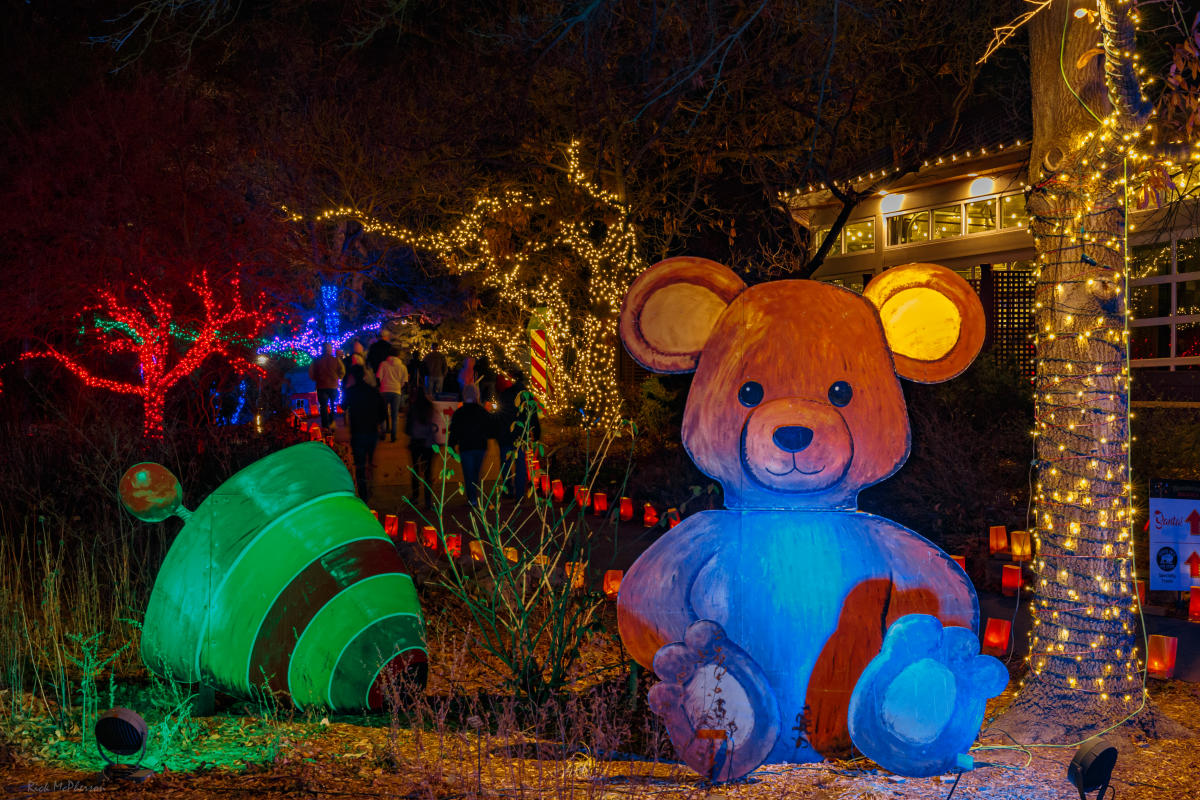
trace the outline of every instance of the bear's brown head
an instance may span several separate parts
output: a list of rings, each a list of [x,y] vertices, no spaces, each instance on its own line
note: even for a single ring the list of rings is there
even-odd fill
[[[683,443],[699,468],[722,484],[728,508],[830,509],[855,507],[858,491],[891,475],[908,458],[909,424],[898,376],[925,383],[952,379],[970,364],[984,340],[984,317],[978,296],[960,276],[935,264],[914,264],[890,269],[871,281],[863,295],[830,284],[805,280],[774,281],[748,288],[729,268],[705,259],[682,257],[659,262],[639,276],[625,298],[620,321],[621,337],[630,353],[650,371],[672,373],[695,371],[682,428]]]

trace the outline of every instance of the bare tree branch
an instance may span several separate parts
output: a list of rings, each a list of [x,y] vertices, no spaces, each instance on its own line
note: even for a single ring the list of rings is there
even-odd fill
[[[1025,25],[1038,14],[1049,6],[1054,0],[1024,0],[1035,7],[1025,12],[1008,24],[996,28],[994,37],[982,56],[977,60],[975,64],[983,64]]]

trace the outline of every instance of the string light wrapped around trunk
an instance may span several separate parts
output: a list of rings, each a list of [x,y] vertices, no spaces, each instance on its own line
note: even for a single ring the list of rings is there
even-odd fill
[[[1104,119],[1098,130],[1084,139],[1071,167],[1062,167],[1030,189],[1029,209],[1039,258],[1035,272],[1035,346],[1037,350],[1034,436],[1038,475],[1034,495],[1033,617],[1029,656],[1031,680],[1054,691],[1089,694],[1101,703],[1115,702],[1132,712],[1144,692],[1135,634],[1138,613],[1132,544],[1132,487],[1129,467],[1128,246],[1125,222],[1127,167],[1138,132],[1118,132],[1115,116]]]

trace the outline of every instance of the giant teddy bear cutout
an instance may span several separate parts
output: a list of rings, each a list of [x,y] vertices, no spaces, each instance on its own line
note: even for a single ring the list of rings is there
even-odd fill
[[[979,731],[985,700],[1003,691],[1008,675],[1000,661],[978,654],[978,603],[970,580],[952,559],[927,540],[894,522],[856,510],[857,492],[893,474],[907,458],[911,433],[898,376],[922,382],[947,381],[969,366],[984,340],[983,308],[964,279],[939,265],[917,264],[890,269],[872,281],[863,295],[814,280],[783,280],[747,287],[730,269],[704,258],[674,258],[656,264],[636,279],[624,302],[619,329],[627,350],[649,370],[668,373],[695,372],[682,427],[683,443],[698,467],[723,485],[726,509],[692,515],[653,544],[630,569],[619,590],[618,613],[621,637],[635,659],[661,678],[648,697],[683,760],[712,780],[736,780],[766,762],[807,761],[847,752],[852,744],[890,770],[910,775],[935,775],[953,767]]]

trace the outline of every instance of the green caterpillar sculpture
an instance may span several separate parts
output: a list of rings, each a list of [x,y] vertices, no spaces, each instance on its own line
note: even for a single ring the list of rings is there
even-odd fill
[[[340,459],[324,444],[312,442],[290,447],[265,457],[230,477],[193,512],[183,508],[179,481],[160,464],[143,463],[132,466],[120,479],[119,493],[126,508],[141,520],[158,522],[176,514],[186,523],[169,549],[152,591],[143,625],[141,655],[148,668],[179,681],[198,682],[240,697],[265,689],[288,696],[296,706],[345,711],[381,708],[389,680],[424,685],[427,662],[423,619],[412,578],[372,512],[355,496],[353,481]]]

